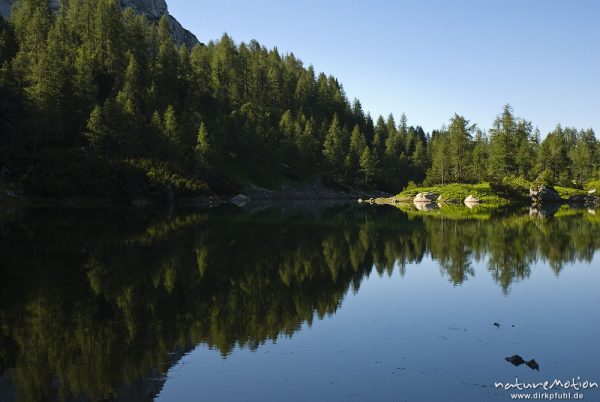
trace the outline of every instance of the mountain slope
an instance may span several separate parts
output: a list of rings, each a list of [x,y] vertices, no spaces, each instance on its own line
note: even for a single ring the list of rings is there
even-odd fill
[[[152,20],[159,20],[161,16],[167,14],[171,33],[177,45],[185,44],[190,48],[199,43],[195,35],[184,28],[174,17],[169,14],[167,4],[165,0],[119,0],[123,9],[130,7],[138,13],[145,15]],[[5,18],[9,18],[11,8],[18,0],[0,0],[0,14]],[[58,9],[59,0],[51,0],[52,8]]]

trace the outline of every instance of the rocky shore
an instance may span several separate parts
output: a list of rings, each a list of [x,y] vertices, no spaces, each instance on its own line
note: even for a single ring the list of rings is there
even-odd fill
[[[393,205],[413,203],[418,210],[430,210],[445,205],[456,205],[462,203],[469,208],[473,208],[480,205],[485,204],[485,202],[472,195],[470,195],[461,200],[451,199],[445,199],[439,194],[432,192],[424,191],[416,194],[415,197],[398,196],[363,199],[359,198],[358,202],[379,205]],[[533,207],[544,205],[555,205],[559,206],[563,204],[592,208],[600,207],[600,197],[595,189],[590,190],[587,194],[578,194],[572,195],[567,198],[562,198],[555,189],[549,186],[541,185],[530,189],[528,197]],[[522,201],[517,201],[507,200],[509,204],[522,204]]]
[[[342,189],[333,189],[325,186],[319,178],[311,182],[307,183],[289,184],[285,184],[269,189],[254,185],[247,185],[238,195],[216,195],[180,200],[176,203],[191,206],[206,206],[210,207],[225,203],[230,203],[239,206],[245,206],[251,203],[259,203],[280,201],[355,201],[358,199],[383,199],[391,196],[389,193],[378,191],[370,191],[353,189],[345,191]]]

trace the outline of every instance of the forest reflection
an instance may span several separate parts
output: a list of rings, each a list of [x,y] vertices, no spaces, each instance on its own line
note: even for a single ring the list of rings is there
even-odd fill
[[[404,274],[410,265],[429,257],[437,263],[443,277],[456,287],[475,275],[475,266],[485,267],[502,292],[509,296],[512,283],[528,278],[535,262],[544,262],[558,275],[570,262],[590,262],[600,245],[600,227],[597,217],[586,210],[561,210],[553,217],[541,219],[524,211],[484,214],[465,219],[419,213],[406,213],[390,207],[363,207],[348,205],[317,208],[286,207],[247,211],[228,206],[206,211],[181,211],[166,215],[161,211],[104,209],[98,210],[22,210],[0,216],[0,393],[14,393],[15,400],[147,400],[159,391],[166,372],[182,353],[201,343],[218,350],[225,358],[237,347],[255,349],[267,341],[293,335],[301,326],[335,313],[348,292],[357,292],[368,275]]]

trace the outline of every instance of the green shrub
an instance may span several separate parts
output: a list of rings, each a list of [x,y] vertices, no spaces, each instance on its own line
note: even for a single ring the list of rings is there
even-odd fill
[[[490,187],[492,192],[504,198],[522,201],[526,200],[529,194],[529,190],[531,187],[531,183],[524,178],[511,176],[507,176],[500,182],[494,182],[490,183]]]
[[[148,183],[142,170],[125,163],[107,163],[103,160],[93,157],[78,149],[64,151],[52,151],[41,153],[37,156],[34,164],[22,178],[23,187],[26,194],[51,198],[86,197],[92,197],[107,198],[115,200],[126,200],[146,192]]]
[[[555,186],[554,188],[557,192],[563,199],[567,199],[572,196],[577,195],[583,195],[587,192],[583,190],[570,187]]]
[[[550,187],[552,187],[557,184],[551,172],[547,169],[546,169],[539,175],[533,183],[536,186],[544,185]]]
[[[102,198],[118,201],[129,201],[141,196],[154,198],[164,195],[166,189],[170,184],[177,195],[188,195],[200,193],[207,190],[207,185],[195,178],[189,177],[171,168],[166,163],[147,160],[117,161],[110,162],[92,156],[81,150],[60,151],[40,153],[37,157],[35,163],[23,177],[22,181],[25,193],[29,195],[53,198],[87,197]]]
[[[146,159],[138,159],[129,161],[134,166],[141,169],[145,172],[150,183],[155,189],[165,189],[170,185],[177,194],[184,195],[190,195],[207,192],[209,187],[202,181],[194,177],[191,177],[175,169],[165,162]]]
[[[417,188],[417,186],[414,181],[409,181],[407,185],[404,190],[405,191]]]
[[[585,190],[591,190],[595,189],[599,191],[600,191],[600,180],[589,181],[585,186]]]

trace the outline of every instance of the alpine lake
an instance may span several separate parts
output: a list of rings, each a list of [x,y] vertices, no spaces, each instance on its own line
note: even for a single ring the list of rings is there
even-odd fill
[[[587,401],[600,401],[600,346],[600,212],[563,206],[544,210],[520,208],[493,210],[450,207],[422,212],[409,205],[401,207],[315,202],[237,206],[225,205],[213,209],[157,208],[44,208],[0,210],[0,401],[411,401],[509,401],[512,394],[558,393],[582,394]],[[538,384],[557,380],[572,383],[544,391]],[[523,391],[497,384],[537,384],[538,388]]]

